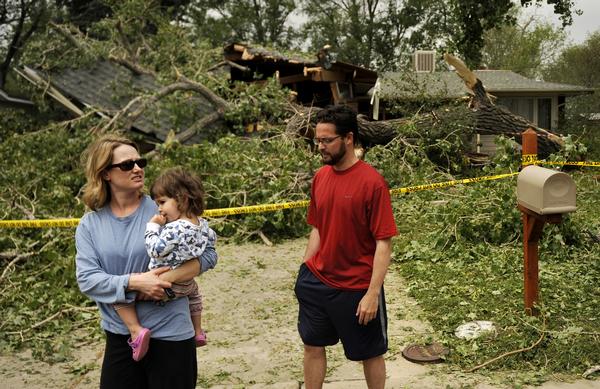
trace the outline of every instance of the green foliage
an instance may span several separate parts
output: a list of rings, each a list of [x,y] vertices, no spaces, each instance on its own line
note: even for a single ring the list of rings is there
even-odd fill
[[[5,350],[23,346],[30,347],[36,357],[52,361],[66,359],[69,346],[74,340],[70,335],[82,326],[88,325],[97,318],[95,313],[69,310],[69,307],[90,304],[78,290],[74,277],[74,242],[72,229],[14,229],[4,231],[0,235],[0,251],[10,260],[23,256],[13,269],[8,268],[8,261],[2,260],[2,267],[7,276],[2,281],[3,291],[0,295],[0,305],[4,314],[0,326],[4,335],[0,338],[0,349]],[[41,131],[7,136],[0,144],[0,153],[5,164],[0,172],[0,220],[15,219],[67,217],[80,217],[85,207],[75,199],[84,181],[78,158],[90,139],[86,130],[70,130],[65,126],[55,126]],[[34,330],[29,328],[62,310],[68,311]],[[83,121],[78,124],[84,127],[91,123]]]
[[[333,50],[338,54],[338,60],[346,61],[367,67],[374,67],[381,70],[396,70],[400,64],[407,61],[401,56],[410,50],[409,46],[411,33],[431,13],[425,12],[434,1],[413,0],[403,1],[391,0],[378,2],[336,1],[323,2],[316,0],[304,1],[303,10],[308,18],[307,22],[303,27],[303,35],[310,44],[311,51],[316,52],[326,44],[333,45]],[[423,42],[413,42],[418,45]]]
[[[187,18],[194,26],[195,34],[199,37],[210,41],[214,46],[221,46],[232,41],[251,42],[261,45],[274,45],[280,47],[289,47],[296,36],[295,30],[286,22],[290,15],[296,8],[298,2],[294,0],[264,0],[258,1],[238,0],[234,1],[227,0],[223,1],[216,1],[196,2],[188,9]]]
[[[530,78],[539,78],[545,66],[553,61],[563,48],[566,37],[565,32],[553,26],[549,23],[537,20],[532,17],[526,20],[520,20],[517,24],[505,25],[486,31],[484,35],[484,45],[482,49],[482,62],[486,68],[510,70]],[[516,46],[514,42],[520,42]]]
[[[233,86],[227,93],[231,108],[225,112],[225,118],[233,127],[238,133],[243,134],[247,125],[252,123],[273,124],[281,123],[283,119],[289,116],[287,109],[289,95],[286,89],[282,88],[278,81],[272,78],[263,83],[254,83],[236,82]]]
[[[447,361],[465,368],[472,367],[507,352],[533,345],[545,330],[542,343],[532,350],[501,359],[487,368],[493,370],[511,369],[524,372],[527,384],[553,372],[581,373],[595,363],[592,356],[597,352],[598,336],[596,321],[599,313],[596,301],[600,295],[597,286],[600,269],[597,265],[600,251],[581,232],[589,227],[598,234],[600,221],[593,213],[600,199],[598,182],[587,172],[574,173],[578,191],[578,210],[557,226],[546,226],[540,245],[540,274],[541,316],[537,318],[526,317],[523,312],[521,223],[516,204],[514,179],[483,183],[436,192],[435,196],[418,193],[404,199],[400,208],[400,235],[395,245],[395,256],[408,283],[410,294],[416,298],[436,330],[440,339],[452,349]],[[472,340],[463,340],[453,336],[457,325],[474,320],[492,320],[498,333]],[[525,373],[532,369],[540,371],[539,376],[531,378]]]
[[[510,12],[515,6],[510,0],[495,0],[484,3],[474,0],[449,0],[450,10],[450,16],[448,20],[457,27],[449,32],[451,37],[448,47],[456,48],[471,69],[479,68],[482,58],[482,49],[484,45],[484,36],[485,32],[502,26],[515,24],[516,19]],[[559,14],[564,26],[572,24],[572,14],[573,2],[569,0],[545,0],[549,4],[553,4],[555,14]],[[527,6],[544,2],[544,0],[521,0],[521,6]]]
[[[198,173],[202,178],[207,196],[207,209],[235,207],[249,205],[255,205],[308,199],[311,177],[320,163],[306,144],[281,136],[267,139],[228,136],[220,139],[214,144],[205,143],[191,146],[180,146],[178,142],[158,147],[159,159],[152,162],[147,170],[149,183],[164,168],[180,165]],[[305,219],[305,209],[296,209],[269,213],[249,214],[211,220],[211,227],[222,237],[232,236],[245,239],[260,232],[273,239],[302,236],[307,230]]]
[[[600,120],[596,117],[600,103],[600,76],[597,65],[600,54],[600,31],[596,31],[588,37],[584,43],[566,48],[557,59],[545,69],[544,80],[585,86],[594,89],[594,93],[575,97],[567,98],[564,120],[560,123],[561,131],[567,134],[571,134],[589,148],[585,159],[600,160],[600,139],[597,134],[600,130]]]
[[[397,132],[399,136],[409,141],[421,158],[425,157],[428,162],[432,162],[441,168],[451,173],[460,173],[467,167],[468,162],[464,157],[464,153],[471,150],[471,145],[474,134],[474,128],[473,117],[463,103],[450,103],[429,97],[419,102],[411,101],[391,101],[389,109],[392,114],[406,116],[406,121],[397,125]]]

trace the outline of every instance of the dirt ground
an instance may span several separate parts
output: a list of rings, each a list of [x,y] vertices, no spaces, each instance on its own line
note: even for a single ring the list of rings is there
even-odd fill
[[[217,267],[198,278],[204,297],[203,325],[208,335],[208,345],[198,349],[198,388],[302,388],[302,345],[296,329],[297,305],[292,288],[306,243],[306,239],[297,239],[269,247],[263,244],[219,244],[218,249],[220,257]],[[387,388],[492,388],[511,387],[509,376],[501,379],[450,371],[446,365],[421,365],[408,362],[401,355],[402,348],[417,336],[435,336],[429,325],[421,317],[417,304],[407,296],[399,273],[392,268],[386,279],[386,298],[388,305],[390,350],[386,357],[388,372]],[[16,355],[0,355],[0,389],[22,388],[38,389],[45,388],[98,388],[103,345],[99,343],[83,344],[74,351],[75,362],[50,365],[37,361],[27,352]],[[366,388],[360,364],[347,361],[340,346],[328,348],[327,388]],[[600,381],[578,381],[571,383],[546,383],[543,387],[548,389],[569,388],[600,389]]]

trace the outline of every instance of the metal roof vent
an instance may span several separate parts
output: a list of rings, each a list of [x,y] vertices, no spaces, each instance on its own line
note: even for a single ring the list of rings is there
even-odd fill
[[[433,50],[416,50],[413,55],[413,61],[414,67],[416,72],[435,72],[435,58],[436,52]]]

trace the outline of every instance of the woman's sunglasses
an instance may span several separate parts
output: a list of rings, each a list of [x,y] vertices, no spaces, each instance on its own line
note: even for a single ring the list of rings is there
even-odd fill
[[[135,165],[139,166],[140,168],[144,168],[147,164],[147,159],[145,158],[140,158],[142,159],[134,160],[129,160],[116,164],[112,164],[108,166],[108,169],[111,169],[117,167],[121,169],[123,171],[129,171],[133,169]]]

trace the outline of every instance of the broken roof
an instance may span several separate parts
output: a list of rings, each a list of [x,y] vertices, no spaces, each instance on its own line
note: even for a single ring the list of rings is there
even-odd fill
[[[48,73],[25,67],[21,74],[30,81],[44,87],[49,84],[57,93],[48,92],[51,96],[72,111],[77,112],[78,107],[61,98],[61,94],[78,105],[96,109],[108,115],[112,116],[122,109],[134,98],[141,95],[150,95],[158,91],[162,87],[152,75],[135,73],[123,66],[108,60],[101,60],[90,66],[70,69],[64,69],[58,72]],[[154,109],[148,108],[135,121],[132,126],[145,134],[154,136],[160,140],[165,140],[170,130],[179,133],[200,118],[216,111],[209,101],[200,95],[195,95],[188,100],[193,106],[189,119],[184,122],[176,122],[174,114],[166,102],[157,102]],[[195,143],[206,137],[201,135],[196,135],[188,140],[188,143]]]
[[[472,92],[465,85],[462,79],[454,71],[439,71],[441,72],[421,73],[413,72],[409,73],[391,72],[383,74],[380,81],[380,98],[390,100],[409,100],[435,98],[460,98]],[[563,84],[532,80],[509,70],[476,70],[474,72],[477,78],[481,80],[486,91],[491,94],[532,95],[552,95],[556,94],[569,96],[592,93],[593,89],[575,85]]]
[[[250,60],[258,60],[278,62],[279,61],[296,64],[300,64],[313,66],[317,64],[317,57],[310,57],[304,53],[291,52],[286,55],[275,50],[259,47],[251,47],[250,45],[243,43],[232,43],[224,47],[224,52],[226,57],[231,60],[241,60],[245,61]]]
[[[276,65],[291,66],[301,71],[305,68],[320,67],[334,71],[339,70],[346,72],[354,72],[354,79],[376,79],[377,72],[361,66],[335,60],[333,60],[327,51],[321,51],[321,58],[317,55],[311,55],[304,53],[293,52],[285,53],[281,53],[275,50],[255,46],[251,46],[245,43],[232,43],[224,47],[224,54],[226,59],[234,62],[243,64],[248,62],[261,63],[270,63]]]

